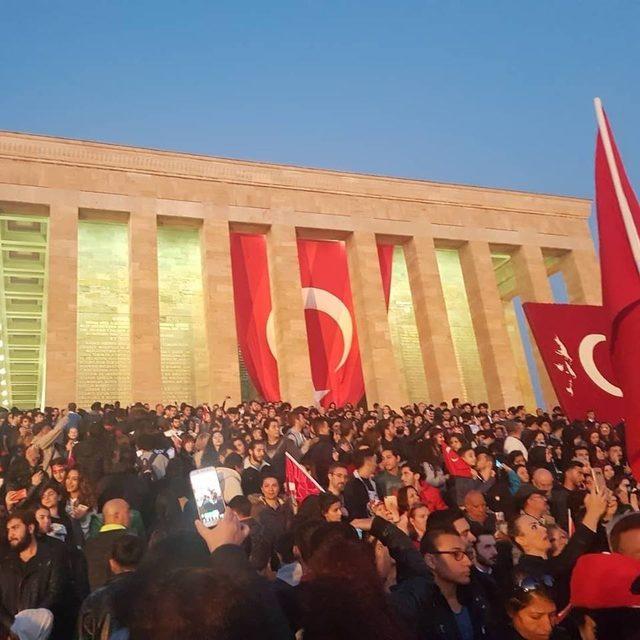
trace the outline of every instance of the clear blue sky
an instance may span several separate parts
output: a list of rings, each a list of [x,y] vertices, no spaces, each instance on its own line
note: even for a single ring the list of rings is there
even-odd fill
[[[243,158],[583,196],[592,195],[594,128],[592,97],[603,97],[632,179],[640,185],[640,37],[640,3],[633,0],[496,1],[312,2],[307,0],[264,2],[176,1],[3,1],[0,47],[0,128]]]

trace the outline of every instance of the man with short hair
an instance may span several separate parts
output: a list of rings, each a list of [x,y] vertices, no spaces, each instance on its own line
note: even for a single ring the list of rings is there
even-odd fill
[[[496,516],[488,510],[485,498],[481,491],[473,490],[466,494],[464,498],[464,506],[467,519],[471,524],[476,523],[488,531],[495,532],[496,528]]]
[[[36,534],[38,526],[33,512],[19,509],[11,513],[6,523],[7,538],[10,551],[0,564],[0,624],[8,634],[16,615],[22,610],[42,608],[50,610],[54,616],[54,626],[50,638],[55,640],[70,637],[72,619],[75,615],[74,603],[71,594],[71,583],[66,564],[61,554],[55,552],[51,546],[38,542]]]
[[[543,493],[548,498],[550,498],[554,485],[554,479],[552,474],[547,468],[538,468],[533,473],[531,480],[534,487]]]
[[[327,487],[327,491],[343,499],[344,490],[349,477],[348,471],[347,467],[339,463],[334,463],[329,468],[327,476],[328,482]]]
[[[369,448],[364,449],[359,449],[354,452],[353,459],[356,469],[346,485],[344,490],[345,506],[348,512],[350,519],[370,518],[369,503],[376,502],[380,500],[375,484],[372,479],[375,473],[377,467],[375,455]]]
[[[460,638],[466,640],[482,639],[491,637],[489,627],[491,612],[483,591],[476,581],[472,581],[471,571],[472,563],[467,543],[452,527],[428,529],[420,544],[426,563],[433,573],[435,583],[431,595],[422,602],[422,614],[419,623],[419,637],[434,638]]]
[[[251,565],[256,571],[261,572],[265,570],[271,558],[271,549],[269,543],[266,538],[263,525],[255,518],[251,514],[252,505],[249,499],[245,496],[236,496],[228,503],[228,507],[235,512],[241,522],[248,527],[249,533],[243,544]]]
[[[435,487],[427,483],[424,479],[424,474],[420,468],[406,463],[401,466],[400,476],[403,486],[411,486],[418,492],[421,502],[429,509],[430,514],[435,511],[448,509],[440,491]]]
[[[581,504],[584,496],[584,466],[579,460],[571,460],[565,466],[563,476],[563,484],[562,486],[552,490],[550,501],[551,514],[555,520],[565,531],[569,531],[569,522],[568,513],[570,509],[573,511],[576,505]],[[576,515],[572,513],[572,518]]]
[[[461,509],[457,508],[442,510],[431,514],[427,521],[427,531],[431,531],[440,529],[453,528],[456,532],[466,543],[468,551],[472,554],[473,550],[473,546],[476,541],[476,538],[472,531],[469,523]]]
[[[521,439],[523,428],[523,424],[518,421],[512,420],[505,422],[505,425],[507,433],[507,437],[505,438],[503,450],[507,455],[514,451],[519,451],[524,457],[526,461],[528,458],[528,452]]]
[[[109,561],[114,543],[118,538],[126,534],[131,522],[131,517],[129,505],[125,500],[118,498],[107,501],[102,508],[103,524],[97,535],[87,541],[84,549],[88,566],[89,585],[92,591],[104,585],[107,580],[112,574]]]
[[[241,484],[243,495],[250,495],[259,493],[262,482],[263,469],[271,467],[265,459],[266,453],[265,442],[253,440],[249,446],[248,455],[245,461],[245,468],[242,473],[241,478]]]
[[[474,569],[483,574],[491,574],[496,564],[498,556],[497,544],[494,534],[490,531],[479,531],[476,537],[476,541],[474,545],[475,552],[474,557]]]
[[[129,586],[134,574],[142,559],[145,549],[143,540],[137,536],[130,534],[125,534],[116,539],[112,545],[108,560],[111,573],[112,574],[104,586],[91,593],[83,602],[78,618],[78,640],[96,640],[109,637],[122,626],[117,619],[115,609],[117,603]]]
[[[394,495],[403,484],[400,475],[400,454],[397,450],[390,446],[384,445],[381,452],[381,463],[382,471],[377,474],[374,479],[378,494],[382,498],[389,496]]]
[[[610,546],[612,551],[640,561],[640,512],[633,512],[620,518],[614,525],[611,530],[609,537]]]
[[[315,472],[315,476],[323,488],[326,489],[328,480],[327,474],[330,466],[338,457],[329,425],[327,419],[322,416],[318,416],[312,420],[312,428],[316,438],[308,453],[308,457]]]

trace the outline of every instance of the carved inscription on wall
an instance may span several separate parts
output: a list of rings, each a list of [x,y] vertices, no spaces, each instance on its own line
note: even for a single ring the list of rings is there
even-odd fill
[[[199,229],[163,226],[158,228],[158,270],[162,383],[162,402],[185,401],[195,403],[205,401],[202,390],[206,381],[206,352],[204,306]]]
[[[94,401],[111,402],[118,400],[124,403],[130,402],[131,390],[130,363],[130,332],[128,228],[126,224],[88,221],[81,220],[78,229],[78,401],[81,406],[88,406]]]
[[[388,314],[391,340],[395,357],[400,371],[404,374],[410,402],[420,402],[429,400],[428,395],[424,368],[418,335],[404,251],[401,246],[395,246],[393,255],[392,276]]]

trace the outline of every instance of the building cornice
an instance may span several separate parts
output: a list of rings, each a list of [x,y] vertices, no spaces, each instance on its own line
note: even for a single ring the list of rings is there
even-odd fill
[[[317,192],[344,196],[392,200],[539,214],[584,218],[589,216],[592,203],[588,199],[418,180],[221,158],[46,136],[0,131],[0,158],[73,167],[95,168],[169,178],[178,178],[247,186]]]

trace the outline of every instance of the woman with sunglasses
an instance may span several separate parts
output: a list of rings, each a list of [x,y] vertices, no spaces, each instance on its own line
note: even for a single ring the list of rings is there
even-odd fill
[[[557,609],[549,590],[554,585],[551,576],[543,576],[536,578],[526,576],[517,579],[511,596],[507,603],[507,612],[510,619],[510,627],[505,636],[505,640],[549,640],[557,623]]]

